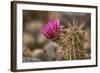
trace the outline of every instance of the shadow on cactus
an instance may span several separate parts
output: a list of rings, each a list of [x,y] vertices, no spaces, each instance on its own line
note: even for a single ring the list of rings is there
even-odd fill
[[[63,57],[64,60],[80,60],[85,59],[84,43],[84,36],[83,38],[82,33],[79,25],[78,26],[78,22],[76,18],[73,18],[71,23],[70,21],[69,21],[63,17],[63,19],[62,19],[64,23],[63,23],[66,27],[67,28],[62,28],[65,26],[61,26],[63,25],[59,22],[61,21],[57,19],[51,21],[47,24],[42,27],[41,31],[44,36],[49,39],[57,43],[57,45],[58,43],[61,49],[62,49]],[[85,23],[83,23],[79,24],[82,25]]]

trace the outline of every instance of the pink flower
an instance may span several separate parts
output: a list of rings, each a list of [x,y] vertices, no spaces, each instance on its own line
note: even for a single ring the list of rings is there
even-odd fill
[[[49,22],[47,23],[49,24],[44,25],[41,30],[41,32],[46,38],[51,39],[56,35],[59,30],[60,26],[59,21],[60,20],[56,19],[54,20],[53,20]]]

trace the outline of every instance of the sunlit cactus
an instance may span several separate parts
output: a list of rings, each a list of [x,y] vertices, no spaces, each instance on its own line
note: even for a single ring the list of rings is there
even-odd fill
[[[67,19],[65,20],[63,20],[65,25],[66,25],[67,28],[60,28],[60,30],[61,31],[57,32],[56,37],[54,36],[51,40],[57,43],[57,45],[58,43],[63,52],[63,59],[66,60],[76,60],[85,59],[84,43],[84,38],[83,40],[84,36],[82,34],[80,27],[79,28],[78,23],[76,19],[73,19],[71,24]],[[60,27],[62,27],[61,24]]]
[[[61,35],[58,43],[57,39],[56,41],[58,44],[59,44],[63,51],[63,56],[64,60],[73,60],[84,59],[85,58],[84,43],[84,39],[82,38],[84,38],[81,31],[79,27],[76,19],[71,20],[73,21],[72,24],[67,20],[64,21],[66,26],[68,27],[64,29],[64,32],[61,31],[60,34]]]

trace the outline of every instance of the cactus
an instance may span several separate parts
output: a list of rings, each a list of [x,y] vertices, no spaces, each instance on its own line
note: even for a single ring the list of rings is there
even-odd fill
[[[60,36],[60,39],[58,39],[54,38],[53,41],[58,43],[63,51],[63,59],[66,60],[75,60],[84,59],[85,57],[84,44],[84,40],[82,35],[81,32],[80,28],[79,28],[76,20],[74,18],[73,20],[73,24],[72,24],[68,21],[66,19],[65,23],[68,28],[63,29],[65,30],[64,34],[63,32],[58,33],[62,36]]]
[[[54,35],[52,39],[50,38],[48,39],[50,39],[58,44],[62,50],[63,54],[63,59],[66,60],[76,60],[85,59],[84,43],[84,38],[81,31],[80,26],[79,28],[78,23],[76,19],[74,19],[72,20],[72,24],[66,19],[67,20],[63,19],[64,23],[66,26],[66,28],[60,28],[60,31],[55,34],[55,37]],[[61,23],[59,26],[62,27]],[[62,31],[63,29],[64,31],[65,32]],[[49,26],[48,28],[50,29]],[[83,22],[82,24],[84,24]]]

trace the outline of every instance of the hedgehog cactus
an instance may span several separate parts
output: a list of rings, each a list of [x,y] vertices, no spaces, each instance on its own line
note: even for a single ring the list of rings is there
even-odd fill
[[[84,46],[83,48],[84,44],[84,39],[82,38],[84,38],[79,27],[78,28],[78,24],[76,20],[74,18],[72,25],[70,22],[66,20],[66,22],[65,23],[68,28],[67,29],[65,33],[60,33],[65,35],[60,37],[64,38],[60,40],[63,42],[59,43],[59,44],[63,50],[63,54],[64,52],[63,57],[65,60],[71,60],[84,59],[85,57]]]
[[[75,60],[84,59],[85,58],[84,45],[84,41],[80,28],[79,29],[78,24],[76,20],[74,18],[72,25],[69,21],[65,20],[67,21],[64,21],[67,27],[68,28],[63,29],[63,28],[60,29],[65,31],[64,32],[60,31],[59,32],[57,31],[57,33],[59,34],[56,34],[56,37],[53,37],[52,40],[58,44],[59,44],[59,45],[63,52],[63,59],[66,60]],[[55,30],[55,27],[56,26],[52,26],[54,27],[52,30]],[[56,25],[58,24],[52,24],[51,22],[51,25]],[[56,30],[58,29],[56,27]],[[48,28],[50,28],[49,26]],[[49,39],[51,39],[50,37]]]

